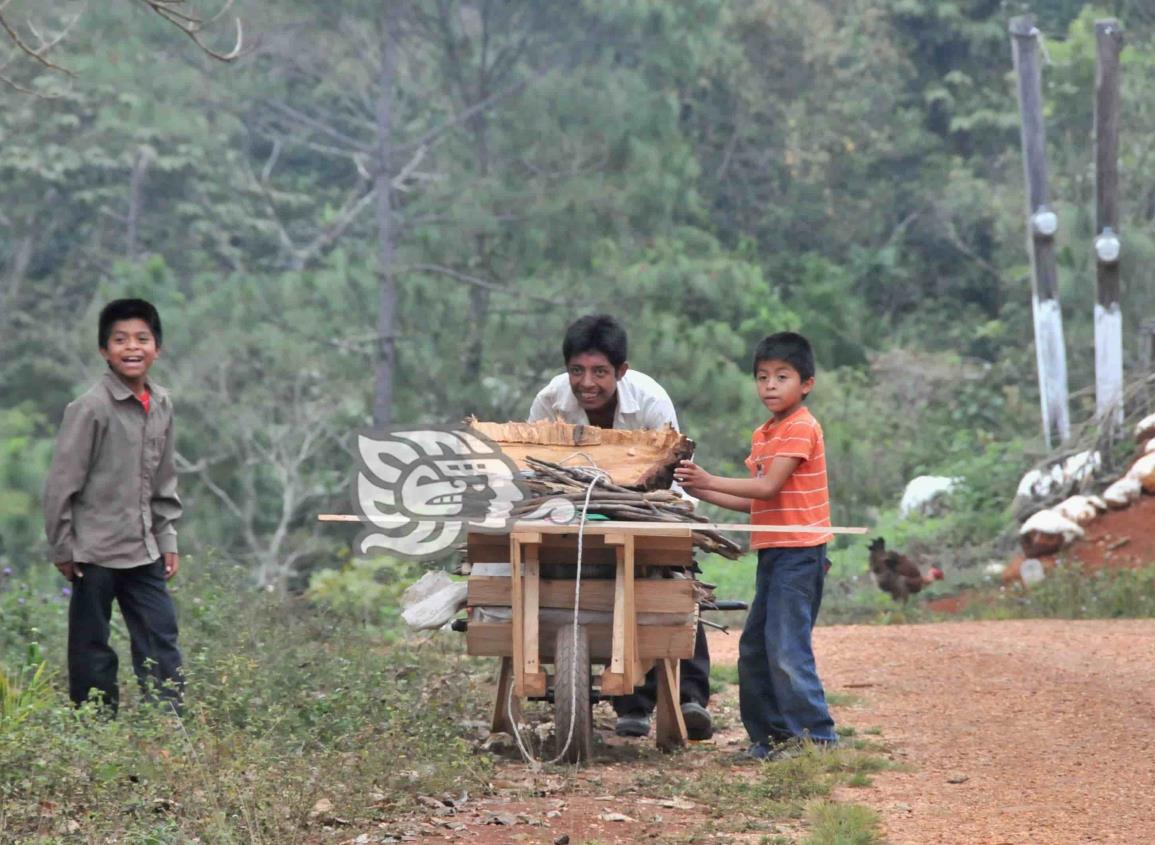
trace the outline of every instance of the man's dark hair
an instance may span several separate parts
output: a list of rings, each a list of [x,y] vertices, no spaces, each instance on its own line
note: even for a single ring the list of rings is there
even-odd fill
[[[564,337],[562,349],[566,364],[575,356],[590,352],[598,352],[604,354],[616,371],[628,359],[628,340],[626,330],[611,315],[588,315],[580,318],[569,326]]]
[[[793,332],[780,332],[765,337],[756,347],[753,359],[752,372],[756,377],[759,364],[772,360],[784,361],[798,371],[803,382],[815,375],[815,360],[812,348],[808,340],[800,334]]]
[[[98,340],[100,348],[107,348],[114,323],[126,320],[140,319],[148,325],[154,337],[158,350],[162,344],[162,325],[157,309],[149,302],[143,299],[127,298],[111,301],[101,310],[99,318]]]

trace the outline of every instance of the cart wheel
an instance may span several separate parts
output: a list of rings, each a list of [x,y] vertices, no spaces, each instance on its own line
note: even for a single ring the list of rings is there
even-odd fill
[[[556,637],[555,656],[555,738],[557,752],[564,748],[572,723],[573,734],[563,759],[567,762],[578,763],[592,759],[592,720],[590,690],[590,663],[587,630],[579,626],[575,641],[573,626],[567,624],[558,629]]]

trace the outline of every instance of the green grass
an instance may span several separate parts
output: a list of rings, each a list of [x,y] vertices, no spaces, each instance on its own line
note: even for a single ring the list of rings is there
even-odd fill
[[[830,750],[811,748],[797,758],[767,763],[724,773],[717,777],[705,776],[681,781],[673,788],[712,810],[716,820],[730,830],[739,830],[747,820],[802,819],[809,805],[815,800],[828,798],[834,787],[863,779],[890,767],[890,763],[873,750],[865,751],[848,746]]]
[[[11,732],[16,730],[20,724],[51,704],[53,696],[46,663],[42,661],[33,659],[19,670],[9,670],[0,665],[0,732]],[[30,650],[36,652],[35,648]]]
[[[285,845],[319,841],[321,823],[309,813],[322,797],[332,803],[331,814],[368,831],[411,805],[415,795],[478,789],[493,768],[489,757],[475,755],[460,726],[483,708],[490,679],[480,680],[458,642],[447,638],[401,641],[300,600],[285,600],[250,589],[245,572],[224,562],[185,558],[177,598],[189,687],[183,720],[142,704],[130,679],[127,645],[120,636],[122,708],[119,719],[108,721],[89,708],[77,711],[68,704],[63,682],[64,605],[30,585],[8,586],[0,605],[17,592],[34,605],[34,620],[19,613],[0,615],[0,661],[11,667],[22,657],[14,644],[37,621],[47,663],[40,676],[51,682],[34,708],[26,705],[33,685],[26,673],[8,669],[8,697],[4,712],[22,714],[0,722],[0,842],[50,843],[67,834],[78,841],[249,843],[276,842]]]
[[[712,695],[718,694],[725,691],[729,686],[737,686],[739,682],[737,665],[711,664],[710,671],[710,689]]]
[[[813,805],[806,816],[810,827],[810,832],[802,845],[881,845],[882,841],[879,832],[879,820],[877,814],[868,808],[859,805],[823,802]]]
[[[699,562],[702,573],[697,577],[704,582],[716,585],[715,594],[719,600],[737,600],[749,602],[754,598],[757,563],[756,555],[750,553],[737,560],[731,560],[713,555]],[[742,615],[737,612],[720,613],[714,612],[709,616],[725,624],[733,624],[732,620],[741,619]]]
[[[825,696],[828,704],[832,706],[841,707],[853,707],[862,703],[862,697],[853,693],[839,692],[827,692]]]
[[[1155,568],[1102,570],[1087,573],[1080,566],[1060,563],[1041,584],[1028,591],[1012,591],[990,609],[977,605],[974,612],[978,615],[988,612],[1003,613],[1003,617],[1036,617],[1073,619],[1148,618],[1155,617]]]

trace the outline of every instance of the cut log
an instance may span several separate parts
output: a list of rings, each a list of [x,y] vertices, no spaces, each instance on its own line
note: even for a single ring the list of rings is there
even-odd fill
[[[466,422],[471,428],[492,441],[524,471],[530,468],[525,458],[532,457],[569,466],[594,466],[609,474],[614,484],[634,490],[668,489],[679,461],[690,457],[695,449],[693,441],[668,426],[655,430],[619,430],[548,421],[533,423],[508,422],[504,423],[482,422],[470,417]]]

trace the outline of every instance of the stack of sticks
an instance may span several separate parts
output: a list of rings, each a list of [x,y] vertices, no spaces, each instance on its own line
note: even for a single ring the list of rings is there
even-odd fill
[[[590,495],[588,513],[601,515],[618,520],[678,523],[709,522],[707,518],[694,513],[694,503],[671,490],[640,492],[614,484],[594,469],[580,466],[569,467],[528,456],[525,461],[535,473],[524,482],[536,495],[519,503],[514,510],[515,517],[528,515],[552,499],[562,498],[572,502],[579,509],[584,505],[591,482],[596,485]],[[714,530],[692,531],[694,544],[705,551],[735,560],[743,551],[738,545]]]

